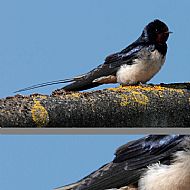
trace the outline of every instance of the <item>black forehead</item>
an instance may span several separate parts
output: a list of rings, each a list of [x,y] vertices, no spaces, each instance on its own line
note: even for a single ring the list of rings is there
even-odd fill
[[[167,25],[163,22],[157,19],[147,25],[147,29],[153,29],[153,28],[161,30],[168,30],[168,29]]]

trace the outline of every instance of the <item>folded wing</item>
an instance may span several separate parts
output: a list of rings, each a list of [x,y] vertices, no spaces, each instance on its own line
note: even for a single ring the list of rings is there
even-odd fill
[[[78,190],[102,190],[112,188],[118,188],[124,186],[132,185],[137,186],[138,181],[141,175],[147,170],[147,166],[160,162],[162,164],[170,164],[172,156],[175,152],[179,150],[183,150],[181,143],[185,137],[182,135],[150,135],[143,138],[128,143],[118,148],[115,154],[116,156],[113,161],[103,166],[97,170],[76,183],[77,185],[71,189]],[[66,190],[68,186],[63,187],[58,190]]]

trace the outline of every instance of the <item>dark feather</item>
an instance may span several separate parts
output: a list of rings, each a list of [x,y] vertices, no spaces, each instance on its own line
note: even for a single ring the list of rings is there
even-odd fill
[[[116,156],[113,161],[103,166],[96,171],[92,173],[78,182],[80,185],[75,186],[74,190],[102,190],[112,188],[118,188],[124,186],[137,184],[140,177],[147,169],[147,166],[160,162],[162,164],[170,164],[172,160],[174,152],[181,150],[184,150],[183,143],[182,143],[185,137],[184,135],[150,135],[140,139],[130,142],[122,146],[117,149],[115,154]]]
[[[77,91],[89,89],[98,86],[102,84],[97,82],[94,83],[93,81],[98,78],[101,77],[111,75],[116,75],[116,73],[121,65],[126,64],[131,65],[135,63],[133,61],[136,57],[137,59],[138,54],[137,54],[144,46],[137,43],[133,43],[135,44],[131,45],[120,52],[118,53],[113,54],[107,57],[106,58],[104,64],[100,65],[95,69],[94,69],[86,74],[83,75],[83,77],[79,78],[72,83],[62,88],[67,91]]]
[[[17,92],[19,92],[32,89],[46,86],[55,84],[71,82],[72,83],[62,88],[67,91],[77,91],[84,90],[98,86],[102,84],[103,83],[98,83],[97,81],[93,81],[101,77],[105,77],[111,75],[116,76],[116,74],[121,65],[126,64],[128,65],[137,64],[134,60],[135,59],[149,56],[150,48],[152,48],[157,49],[164,57],[167,51],[167,46],[166,42],[168,38],[170,33],[166,24],[157,19],[152,22],[149,23],[144,29],[140,37],[133,43],[121,51],[117,53],[115,53],[107,57],[106,58],[104,64],[101,65],[86,74],[82,75],[83,76],[75,77],[70,79],[54,81],[35,85],[16,91]],[[112,82],[114,81],[110,81],[108,82]],[[141,81],[136,81],[139,82]]]

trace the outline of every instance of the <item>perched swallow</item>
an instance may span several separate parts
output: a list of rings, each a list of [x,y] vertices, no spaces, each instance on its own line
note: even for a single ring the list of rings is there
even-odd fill
[[[115,157],[112,162],[106,164],[100,168],[84,178],[77,182],[63,187],[58,188],[55,190],[103,190],[110,189],[119,188],[127,186],[139,190],[190,190],[190,135],[150,135],[130,142],[120,147],[116,150]]]
[[[161,21],[157,19],[148,24],[144,29],[140,37],[133,43],[121,51],[108,56],[103,63],[96,68],[85,74],[69,79],[48,82],[35,85],[17,91],[15,92],[19,92],[32,89],[54,84],[65,83],[71,82],[72,83],[62,88],[67,91],[79,91],[89,89],[103,84],[112,83],[119,83],[123,85],[129,85],[141,83],[145,83],[151,79],[161,68],[165,61],[166,54],[167,50],[167,46],[166,42],[169,36],[170,32],[166,24]]]

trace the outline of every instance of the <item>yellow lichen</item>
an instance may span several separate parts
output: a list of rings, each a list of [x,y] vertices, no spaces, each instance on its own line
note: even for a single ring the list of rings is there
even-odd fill
[[[47,110],[41,105],[40,101],[39,101],[35,99],[34,100],[34,104],[31,110],[32,116],[33,121],[34,121],[37,126],[38,127],[42,127],[47,125],[49,121],[49,116]]]
[[[140,104],[145,105],[149,102],[149,100],[147,96],[139,92],[134,91],[133,93],[132,91],[133,99],[134,101]]]
[[[120,96],[121,100],[120,105],[123,106],[127,106],[129,104],[137,103],[141,105],[146,105],[149,101],[148,97],[145,95],[139,92],[135,91],[132,91],[134,92],[130,92],[132,93],[127,95],[125,94],[121,94]]]
[[[127,106],[130,102],[128,100],[128,96],[125,94],[121,94],[120,96],[121,100],[120,105],[123,106]]]
[[[151,86],[142,86],[138,85],[134,86],[136,85],[128,86],[123,86],[119,85],[121,86],[114,88],[108,88],[108,90],[119,91],[129,91],[136,90],[151,91],[163,91],[165,90],[173,92],[183,93],[183,89],[179,89],[166,87],[163,87],[159,85]]]
[[[108,90],[115,90],[113,91],[122,90],[126,90],[124,91],[128,90],[126,91],[137,90],[152,91],[154,90],[157,91],[162,91],[167,89],[169,88],[158,86],[160,85],[152,86],[144,86],[136,85],[138,86],[133,85],[131,86],[120,86],[117,88],[111,88]]]
[[[184,90],[182,89],[168,88],[169,91],[173,93],[175,92],[183,95],[184,94]]]
[[[37,98],[42,99],[47,99],[48,96],[46,95],[37,94],[33,94],[32,97],[35,99],[39,99]]]
[[[155,95],[160,97],[160,98],[164,97],[164,94],[163,93],[165,92],[173,94],[173,93],[177,93],[181,95],[185,94],[184,93],[184,90],[182,89],[171,88],[167,87],[163,87],[159,85],[151,86],[133,86],[135,85],[129,86],[122,86],[120,85],[119,87],[115,88],[109,88],[108,90],[116,91],[121,92],[128,92],[132,93],[141,91],[141,92],[145,91],[150,92]]]
[[[75,93],[67,94],[66,93],[66,97],[71,98],[79,98],[81,95],[81,93],[77,92],[73,92]]]

